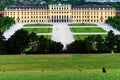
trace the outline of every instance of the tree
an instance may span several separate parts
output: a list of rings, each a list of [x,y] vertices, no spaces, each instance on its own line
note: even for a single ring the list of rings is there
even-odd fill
[[[116,38],[116,42],[117,40],[116,44],[117,48],[116,47],[117,52],[120,52],[120,35],[117,35]]]
[[[61,52],[63,48],[63,44],[62,44],[59,42],[51,41],[49,45],[49,53],[60,53]]]
[[[34,53],[32,52],[36,52],[37,47],[38,35],[37,37],[36,33],[32,32],[29,36],[30,42],[31,43],[29,43],[31,48],[30,51],[30,52]]]
[[[8,17],[5,17],[1,15],[0,16],[0,28],[2,32],[3,32],[8,29],[11,25],[15,23],[14,19],[7,16]]]
[[[95,45],[95,36],[93,35],[88,36],[86,39],[85,37],[84,43],[86,48],[86,52],[89,53],[94,52],[95,47],[94,49]]]
[[[7,54],[6,43],[5,39],[2,32],[0,30],[0,54]]]
[[[25,50],[25,47],[26,49],[29,45],[29,36],[28,31],[26,31],[22,29],[17,31],[16,31],[14,35],[10,36],[12,37],[8,39],[8,42],[9,46],[7,47],[11,48],[12,45],[12,49],[14,53],[15,51],[17,55],[18,54],[20,53],[23,54]]]
[[[106,43],[105,41],[107,51],[109,52],[114,51],[115,47],[115,36],[112,30],[111,29],[108,33],[108,35],[106,37]]]
[[[120,21],[119,23],[120,19],[120,16],[116,16],[114,17],[108,17],[108,20],[107,18],[106,23],[118,30],[120,30]]]
[[[97,35],[95,41],[96,39],[95,43],[96,41],[96,46],[97,52],[99,52],[100,53],[105,51],[105,48],[104,41],[100,35]]]
[[[38,40],[37,47],[37,52],[41,53],[45,53],[47,49],[48,42],[46,38],[43,37],[45,36],[40,36]]]
[[[75,41],[68,45],[67,44],[67,48],[68,52],[73,53],[89,53],[94,51],[94,45],[93,45],[95,41],[95,36],[87,36],[89,37],[85,38],[86,39],[82,41],[80,40]]]
[[[75,41],[67,45],[67,51],[70,53],[75,53]]]
[[[67,46],[67,50],[71,53],[85,53],[86,51],[86,46],[84,42],[85,41],[78,40],[73,42]]]
[[[33,32],[30,34],[29,35],[30,42],[34,42],[38,41],[38,35],[37,37],[36,33]]]

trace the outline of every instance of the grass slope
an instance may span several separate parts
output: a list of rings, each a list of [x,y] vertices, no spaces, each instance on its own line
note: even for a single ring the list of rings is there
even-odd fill
[[[80,71],[76,72],[20,72],[14,71],[16,72],[0,72],[0,77],[1,75],[0,79],[3,80],[119,80],[120,78],[120,71],[113,71],[105,74],[100,72],[101,71],[94,71],[86,72],[88,71],[78,72]]]
[[[101,28],[95,27],[91,28],[70,28],[72,32],[107,32]]]
[[[75,24],[68,24],[68,26],[97,26],[97,24],[88,24],[84,23],[84,24],[77,23]]]
[[[120,61],[120,54],[57,54],[51,55],[47,54],[49,55],[27,55],[23,56],[19,55],[1,55],[0,58],[0,80],[119,80],[120,78]],[[107,73],[106,74],[102,73],[102,67],[104,67],[107,69]]]
[[[52,28],[24,28],[22,29],[26,30],[30,33],[34,32],[37,33],[51,33],[52,32]]]
[[[51,24],[26,24],[23,26],[54,26]]]

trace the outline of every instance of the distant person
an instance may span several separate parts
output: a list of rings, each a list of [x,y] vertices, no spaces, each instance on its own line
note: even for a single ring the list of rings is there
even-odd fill
[[[103,66],[102,71],[104,73],[106,73],[106,70]]]

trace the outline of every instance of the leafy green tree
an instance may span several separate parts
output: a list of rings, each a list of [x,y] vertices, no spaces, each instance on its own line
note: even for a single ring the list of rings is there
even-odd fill
[[[37,37],[36,33],[32,32],[33,33],[29,34],[30,43],[29,43],[31,48],[30,51],[32,52],[36,52],[37,48],[38,36]]]
[[[17,31],[16,31],[14,35],[11,36],[8,40],[8,42],[9,46],[7,47],[13,46],[12,47],[13,52],[16,52],[16,54],[20,54],[19,53],[23,54],[25,51],[25,50],[29,45],[29,36],[28,31],[26,31],[22,29]]]
[[[50,52],[48,53],[58,53],[62,52],[63,46],[64,45],[59,42],[51,41],[49,45],[48,51]]]
[[[86,47],[86,52],[89,53],[94,52],[95,48],[94,49],[95,45],[95,36],[93,35],[88,36],[86,39],[85,37],[84,43]]]
[[[120,16],[116,16],[114,17],[108,17],[108,20],[107,18],[106,23],[113,27],[114,28],[118,30],[120,30],[120,21],[119,23],[120,19]]]
[[[105,41],[107,51],[110,52],[114,50],[115,48],[115,36],[112,30],[111,29],[108,33],[108,35],[106,37],[106,43]]]
[[[44,36],[40,36],[38,40],[37,47],[37,52],[44,54],[45,53],[47,49],[48,41],[45,37],[44,39]]]
[[[2,32],[0,30],[0,54],[7,54],[6,42]]]
[[[30,42],[37,42],[38,40],[38,35],[37,37],[36,33],[33,32],[30,34],[29,35]]]
[[[75,41],[67,45],[67,51],[70,53],[75,53]]]
[[[95,41],[96,39],[96,46],[97,52],[101,53],[104,52],[105,52],[105,46],[104,41],[101,36],[102,35],[97,35]]]
[[[14,19],[7,16],[8,17],[5,17],[1,15],[0,16],[0,28],[2,32],[3,32],[8,29],[11,25],[15,23]]]
[[[117,35],[116,38],[117,43],[116,41],[116,48],[117,46],[116,50],[119,54],[120,50],[120,35]]]
[[[76,41],[75,41],[68,45],[67,48],[68,52],[73,53],[85,53],[86,51],[86,46],[84,42],[85,41],[78,40]]]
[[[94,52],[94,48],[95,36],[88,36],[88,37],[84,39],[86,40],[80,41],[82,40],[75,41],[68,45],[67,48],[68,52],[73,53],[89,53]]]

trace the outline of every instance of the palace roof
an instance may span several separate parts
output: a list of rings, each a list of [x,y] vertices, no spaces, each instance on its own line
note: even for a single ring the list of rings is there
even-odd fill
[[[104,10],[105,8],[105,10],[110,9],[116,9],[114,7],[107,5],[95,5],[91,6],[86,5],[82,6],[72,6],[71,9],[74,10],[79,9],[77,10],[81,9],[85,9],[84,10],[88,9],[89,10],[94,9],[92,10],[96,9],[94,10],[100,10],[98,9],[102,10],[100,9]],[[46,6],[39,6],[41,7],[33,6],[11,6],[4,9],[11,10],[48,10],[48,7]]]
[[[95,5],[91,6],[86,5],[82,6],[72,6],[72,9],[113,9],[114,7],[107,5]]]
[[[38,10],[42,10],[40,9],[45,10],[49,8],[46,6],[39,6],[41,7],[33,6],[12,6],[10,7],[5,8],[8,9],[12,10],[13,8],[13,10],[17,9],[15,10],[19,9],[23,10],[24,9],[30,9],[33,10],[31,9]]]

